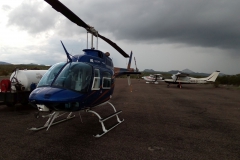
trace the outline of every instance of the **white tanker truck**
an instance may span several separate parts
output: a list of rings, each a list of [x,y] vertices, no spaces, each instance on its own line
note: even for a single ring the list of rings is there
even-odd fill
[[[10,79],[3,79],[0,83],[0,104],[4,104],[8,106],[13,106],[17,103],[26,104],[28,103],[28,99],[30,92],[36,88],[36,86],[42,77],[47,71],[48,70],[19,70],[17,69],[11,74]]]

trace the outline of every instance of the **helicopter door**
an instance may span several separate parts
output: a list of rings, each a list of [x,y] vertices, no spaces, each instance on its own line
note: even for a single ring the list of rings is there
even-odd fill
[[[111,74],[108,72],[103,72],[102,88],[105,89],[111,89]]]
[[[94,72],[94,77],[92,86],[92,90],[100,90],[100,73],[99,69],[95,69]]]

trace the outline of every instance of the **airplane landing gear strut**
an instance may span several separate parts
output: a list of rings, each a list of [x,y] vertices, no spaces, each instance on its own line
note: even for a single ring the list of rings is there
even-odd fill
[[[182,88],[180,81],[179,84],[177,86],[178,88]]]

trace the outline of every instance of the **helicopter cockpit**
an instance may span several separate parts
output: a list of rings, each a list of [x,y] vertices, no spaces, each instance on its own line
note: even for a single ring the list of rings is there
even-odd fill
[[[67,89],[74,90],[80,92],[87,92],[89,86],[91,81],[92,73],[92,67],[89,65],[85,63],[77,62],[71,62],[67,64],[66,63],[59,63],[51,67],[48,72],[44,75],[40,82],[39,81],[38,87],[47,86],[48,86]],[[58,73],[63,66],[65,66],[64,67],[58,75]]]

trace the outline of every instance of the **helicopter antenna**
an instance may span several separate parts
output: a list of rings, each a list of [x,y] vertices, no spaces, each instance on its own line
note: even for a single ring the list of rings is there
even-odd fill
[[[63,43],[62,44],[62,40],[61,42],[66,54],[69,61],[72,62],[72,60],[69,53],[68,52],[65,47]]]

